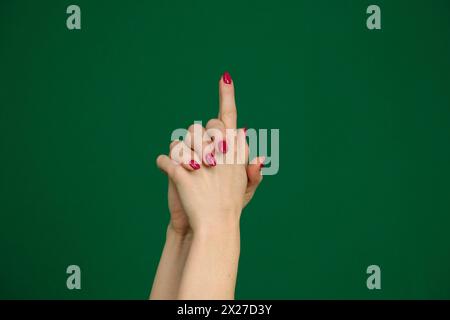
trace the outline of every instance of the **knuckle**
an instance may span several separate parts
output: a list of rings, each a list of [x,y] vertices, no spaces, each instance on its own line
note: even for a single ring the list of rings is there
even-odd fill
[[[189,132],[193,132],[195,128],[195,124],[191,124],[188,128],[188,130]]]
[[[197,130],[203,130],[203,129],[202,125],[198,123],[193,123],[195,124],[191,124],[188,129],[188,131],[192,133]]]
[[[235,120],[237,116],[236,112],[232,110],[226,110],[222,112],[222,118],[226,118],[228,120]]]
[[[224,128],[224,125],[220,119],[215,118],[210,120],[209,120],[207,124],[207,127],[210,128]]]
[[[210,119],[207,123],[207,127],[210,127],[214,125],[218,120],[219,119],[214,118],[212,119]]]

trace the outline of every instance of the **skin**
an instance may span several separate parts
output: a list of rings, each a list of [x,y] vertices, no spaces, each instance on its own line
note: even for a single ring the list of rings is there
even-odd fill
[[[211,119],[204,128],[189,127],[190,136],[182,142],[175,141],[170,144],[171,151],[178,150],[183,152],[171,152],[170,156],[160,155],[157,159],[157,166],[168,175],[168,194],[170,221],[167,229],[166,240],[149,299],[233,299],[235,287],[240,249],[240,236],[239,223],[242,210],[252,198],[262,178],[260,170],[264,158],[256,158],[248,165],[248,147],[245,141],[245,130],[236,128],[237,116],[233,82],[225,83],[223,76],[219,82],[219,119]],[[225,157],[235,157],[241,150],[245,156],[245,163],[225,164]],[[246,149],[231,148],[224,150],[220,146],[224,139],[232,146],[231,139],[236,143],[242,141]],[[231,138],[225,135],[225,129],[236,129],[236,138]],[[206,138],[200,139],[193,134],[195,129],[203,134],[207,131]],[[218,165],[212,165],[207,158],[207,154],[212,154]],[[201,165],[198,169],[190,165],[188,160],[194,160]],[[215,132],[224,133],[215,137]]]

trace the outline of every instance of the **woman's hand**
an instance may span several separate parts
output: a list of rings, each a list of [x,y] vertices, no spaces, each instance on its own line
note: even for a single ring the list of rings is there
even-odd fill
[[[170,146],[170,156],[162,155],[158,157],[157,164],[169,177],[169,206],[171,213],[171,221],[169,225],[166,242],[152,289],[151,299],[167,298],[196,299],[233,299],[240,248],[239,220],[242,209],[251,199],[262,178],[260,171],[264,158],[256,158],[248,165],[248,148],[245,137],[245,129],[236,130],[236,108],[234,98],[234,87],[230,75],[226,72],[219,82],[220,102],[219,118],[209,121],[205,128],[195,124],[189,128],[189,133],[183,141],[174,141]]]
[[[214,149],[214,145],[225,146],[224,139],[215,144],[212,140],[208,142],[188,138],[184,141],[172,143],[171,148],[171,158],[162,155],[157,161],[160,166],[174,183],[183,207],[189,218],[190,224],[194,232],[204,227],[209,229],[230,224],[236,224],[239,220],[240,214],[244,204],[244,197],[247,186],[247,174],[245,168],[245,154],[242,155],[244,159],[241,164],[236,163],[238,151],[236,147],[228,147],[224,150],[221,146]],[[228,140],[227,145],[240,144],[245,147],[245,135],[243,129],[237,131],[239,136],[232,142]],[[220,120],[214,119],[207,124],[214,124],[211,128],[222,130],[224,127]],[[228,156],[232,164],[225,164]],[[205,128],[199,127],[198,131],[205,132]],[[190,130],[195,130],[195,124]]]
[[[170,214],[170,222],[168,227],[168,231],[172,231],[179,235],[183,237],[189,235],[192,231],[190,226],[189,221],[182,204],[180,197],[173,181],[170,177],[169,179],[168,186],[168,203]]]
[[[170,177],[168,183],[168,204],[170,215],[169,229],[181,236],[189,235],[192,231],[188,218],[181,202],[180,197],[173,181]],[[243,201],[243,207],[245,207],[251,200],[255,192],[257,187],[262,180],[263,176],[260,174],[260,170],[263,165],[264,157],[260,157],[255,159],[251,164],[246,164],[246,170],[248,182]]]
[[[190,226],[198,228],[202,225],[214,226],[219,224],[236,222],[239,218],[241,210],[251,199],[262,178],[260,170],[264,158],[257,158],[248,166],[248,148],[245,137],[245,129],[236,130],[236,108],[234,98],[234,88],[230,77],[226,72],[219,83],[220,99],[219,119],[211,119],[204,128],[197,124],[190,126],[185,141],[174,141],[170,146],[170,158],[165,155],[158,156],[157,165],[169,175],[169,206],[171,210],[171,223],[175,229],[182,231],[188,230]],[[186,212],[190,218],[188,223]]]

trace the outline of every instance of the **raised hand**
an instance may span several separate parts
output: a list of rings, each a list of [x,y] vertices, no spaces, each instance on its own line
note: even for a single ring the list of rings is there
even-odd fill
[[[218,163],[223,163],[223,154],[227,152],[231,141],[226,141],[226,130],[236,130],[237,115],[233,82],[230,76],[226,71],[219,82],[219,110],[218,119],[213,119],[208,122],[205,129],[196,124],[189,127],[189,134],[184,142],[174,141],[170,147],[172,159],[165,155],[158,157],[157,165],[169,175],[169,207],[171,211],[171,223],[175,229],[185,233],[190,227],[186,220],[186,216],[183,210],[193,202],[193,197],[186,194],[184,202],[180,200],[179,192],[184,190],[183,186],[190,188],[192,183],[197,183],[195,178],[184,181],[189,176],[182,172],[182,168],[188,171],[195,171],[203,167],[212,167]],[[230,145],[245,144],[245,156],[245,162],[240,164],[240,172],[245,169],[247,179],[239,211],[248,204],[262,179],[260,172],[264,157],[254,159],[251,164],[247,164],[247,152],[248,147],[245,141],[245,129],[237,135],[241,138]],[[196,188],[190,189],[191,195],[201,193],[201,186],[197,184]],[[174,180],[183,179],[178,189],[174,187]],[[220,166],[214,170],[221,171],[226,171],[231,169]],[[200,176],[209,172],[209,169],[201,170]],[[222,182],[222,186],[229,186],[224,178]],[[219,173],[210,173],[206,176],[215,176]],[[234,148],[234,153],[239,152],[238,148]],[[196,137],[195,132],[201,133]],[[205,130],[208,134],[205,139]],[[213,208],[209,205],[204,208]],[[230,198],[227,203],[232,203]],[[211,195],[207,198],[211,199]]]
[[[168,230],[168,236],[152,291],[152,298],[163,298],[168,295],[163,294],[165,279],[169,278],[171,297],[177,292],[175,298],[198,299],[230,299],[234,297],[234,288],[236,279],[240,240],[239,223],[241,212],[251,199],[262,178],[260,171],[264,158],[256,158],[248,165],[248,147],[245,136],[245,129],[236,129],[237,116],[233,82],[229,74],[225,72],[219,83],[219,118],[210,120],[205,127],[195,124],[189,127],[189,133],[183,141],[173,141],[170,146],[170,156],[162,155],[157,158],[157,166],[169,176],[169,207],[171,211],[171,220]],[[185,234],[193,235],[185,240]],[[180,280],[177,284],[173,279]]]

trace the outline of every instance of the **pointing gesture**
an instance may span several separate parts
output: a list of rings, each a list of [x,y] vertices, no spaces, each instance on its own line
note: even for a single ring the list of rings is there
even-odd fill
[[[219,84],[219,119],[224,123],[226,128],[235,129],[237,126],[237,113],[235,99],[234,89],[234,85],[231,77],[229,73],[225,72],[221,78]]]
[[[226,129],[237,129],[237,110],[235,100],[234,84],[230,75],[228,72],[224,72],[219,82],[219,118],[225,126]],[[246,205],[252,198],[258,186],[262,180],[262,175],[259,173],[265,159],[263,156],[252,160],[250,164],[246,165],[246,169],[248,180],[247,187],[244,198],[244,205]]]
[[[168,228],[167,239],[150,297],[154,299],[166,298],[195,299],[233,299],[240,248],[240,237],[239,222],[242,210],[252,198],[262,178],[260,171],[265,157],[259,157],[248,163],[248,146],[246,140],[246,129],[237,129],[237,115],[233,82],[229,73],[225,71],[219,82],[219,112],[218,119],[211,119],[204,128],[198,124],[190,126],[186,138],[181,141],[173,141],[170,146],[170,156],[160,155],[157,160],[158,167],[169,175],[169,206],[171,210],[171,220]],[[235,161],[239,154],[245,154],[245,161]],[[222,161],[227,154],[231,156],[232,163]],[[227,130],[236,134],[228,138]],[[228,141],[233,148],[227,148],[227,139],[235,139]],[[196,132],[200,133],[200,140]]]

